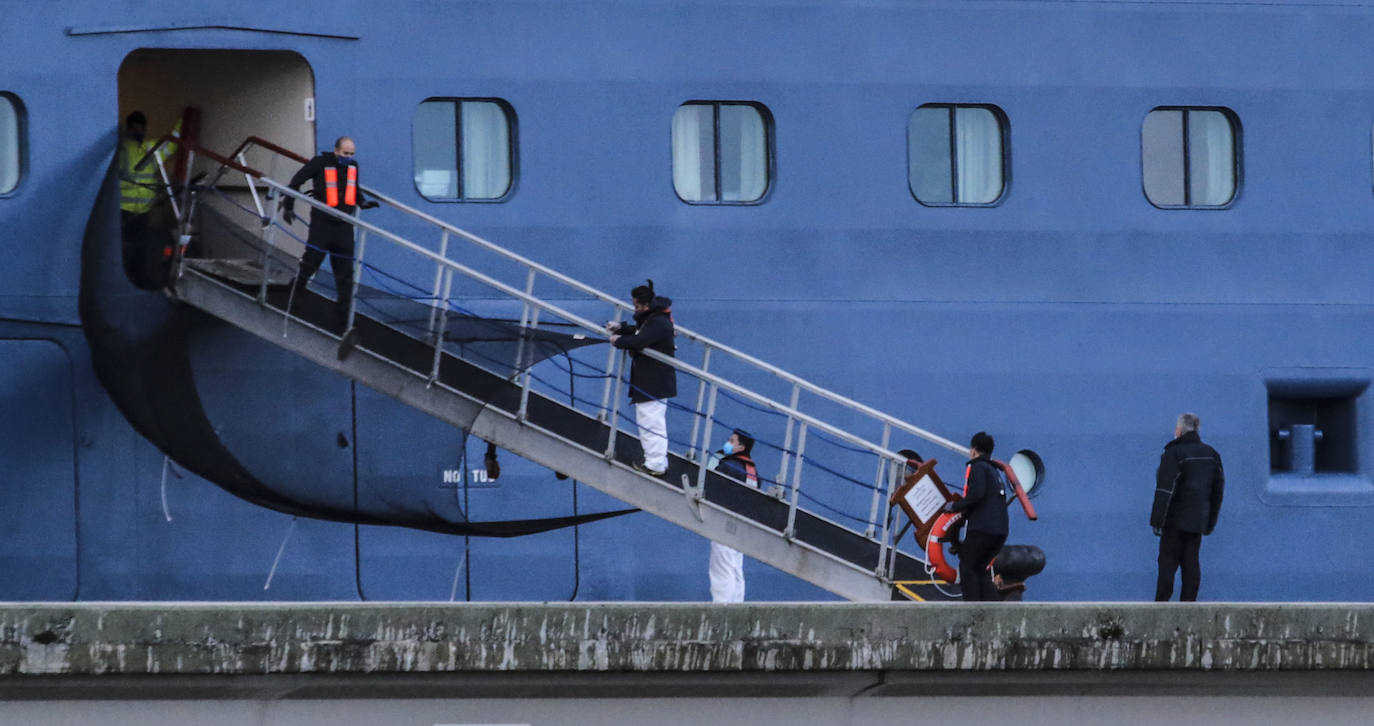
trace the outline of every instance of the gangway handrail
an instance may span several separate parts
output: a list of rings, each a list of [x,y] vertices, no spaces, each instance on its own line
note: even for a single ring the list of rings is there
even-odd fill
[[[938,435],[811,382],[746,353],[682,326],[675,326],[676,331],[688,339],[724,353],[782,380],[823,398],[850,408],[878,421],[959,453],[965,453],[967,448]],[[533,260],[506,249],[447,222],[412,207],[371,187],[359,184],[365,193],[401,211],[461,237],[491,252],[522,265],[573,289],[620,308],[624,312],[632,312],[634,307],[621,300]],[[302,163],[308,163],[309,159],[257,136],[250,136],[241,143],[232,157],[254,144]]]
[[[961,454],[968,449],[950,440],[806,380],[755,357],[685,327],[675,326],[677,332],[690,340],[720,351],[814,395],[850,408],[873,419]],[[633,307],[623,301],[533,260],[503,248],[474,234],[408,205],[371,187],[359,184],[365,193],[403,212],[465,239],[491,252],[533,270],[560,283],[625,311],[633,311]],[[237,147],[233,157],[254,144],[302,163],[309,163],[305,157],[257,136],[249,136]],[[678,359],[649,350],[650,357],[680,368],[684,364]],[[222,157],[210,156],[218,161],[227,162],[237,170],[246,171],[246,167],[231,163]],[[266,181],[271,181],[264,173],[255,171],[254,175]],[[900,458],[896,453],[879,448],[890,456]],[[350,220],[354,218],[337,214],[341,218]],[[599,333],[601,327],[592,326]],[[779,403],[784,409],[793,410]]]
[[[596,323],[536,297],[460,263],[437,254],[376,225],[332,208],[307,195],[267,177],[259,177],[263,183],[292,198],[301,200],[339,219],[378,235],[411,251],[465,275],[500,292],[563,318],[593,332],[604,335],[604,329]],[[647,352],[653,357],[717,387],[742,396],[801,422],[882,456],[899,460],[906,460],[902,456],[792,407],[745,388],[726,379],[678,359],[651,350]]]
[[[920,428],[806,380],[755,357],[684,327],[675,325],[675,330],[689,339],[725,353],[787,382],[828,400],[844,405],[879,421],[960,453],[967,453],[967,448],[938,435]],[[623,311],[633,311],[633,306],[543,265],[506,249],[403,203],[364,185],[364,192],[399,209],[452,233],[457,234],[486,249],[532,269],[563,284],[617,306]],[[653,358],[666,361],[677,360],[649,350]]]
[[[202,148],[197,144],[186,144],[206,157],[224,166],[250,175],[293,198],[301,199],[335,217],[369,230],[471,278],[476,279],[524,302],[561,316],[599,334],[604,330],[598,325],[536,298],[360,219],[343,213],[268,177],[265,173]],[[719,350],[794,386],[856,411],[880,422],[962,454],[967,449],[950,440],[815,384],[741,351],[686,328],[676,327],[680,334],[709,348]],[[431,225],[460,236],[476,245],[546,276],[560,283],[624,311],[634,309],[622,300],[417,209],[411,207],[373,188],[361,185],[365,193]],[[794,407],[736,386],[726,380],[681,360],[652,350],[639,352],[715,385],[737,393],[880,455],[899,461],[905,460],[901,455],[802,413]],[[300,161],[305,158],[259,137],[249,137],[237,147],[234,157],[253,144]]]

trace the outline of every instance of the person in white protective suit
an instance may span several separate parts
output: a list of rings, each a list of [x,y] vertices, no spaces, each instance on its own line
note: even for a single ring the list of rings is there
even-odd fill
[[[720,603],[744,602],[745,590],[742,552],[718,543],[711,542],[708,569],[712,602]],[[721,458],[714,468],[718,472],[756,489],[759,485],[756,466],[751,457],[754,440],[748,433],[740,429],[735,429],[726,443],[720,450]]]

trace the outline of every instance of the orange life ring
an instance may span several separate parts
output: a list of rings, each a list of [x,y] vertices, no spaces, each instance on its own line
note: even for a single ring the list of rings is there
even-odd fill
[[[943,544],[938,539],[947,533],[950,528],[961,521],[963,516],[962,512],[944,512],[937,517],[929,532],[925,546],[928,563],[932,566],[935,574],[942,579],[950,583],[956,583],[958,578],[958,571],[947,562]]]

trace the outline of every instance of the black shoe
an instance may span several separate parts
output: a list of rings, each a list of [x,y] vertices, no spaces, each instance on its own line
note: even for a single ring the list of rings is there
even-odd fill
[[[666,474],[666,470],[662,471],[654,470],[650,468],[642,461],[637,461],[633,464],[633,468],[637,471],[654,477],[661,478]]]
[[[336,358],[340,361],[344,361],[360,342],[360,337],[356,329],[350,329],[343,337],[339,345]]]

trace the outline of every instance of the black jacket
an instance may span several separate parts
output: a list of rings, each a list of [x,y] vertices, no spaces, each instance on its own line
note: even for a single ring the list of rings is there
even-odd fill
[[[1197,432],[1188,432],[1165,445],[1157,472],[1155,496],[1150,519],[1151,527],[1169,528],[1191,533],[1211,534],[1216,526],[1224,492],[1224,474],[1220,455],[1210,446],[1202,442]]]
[[[965,512],[966,529],[992,535],[1005,535],[1009,533],[1006,494],[1000,470],[987,456],[968,461],[966,484],[963,498],[950,503],[950,510]]]
[[[675,329],[670,313],[671,299],[660,296],[654,298],[648,311],[634,314],[635,323],[622,323],[616,331],[621,336],[613,343],[617,347],[631,351],[630,400],[635,403],[672,398],[676,395],[676,370],[671,366],[638,353],[645,349],[651,349],[670,357],[675,355]]]
[[[336,209],[342,213],[351,215],[357,206],[343,203],[348,167],[357,165],[353,159],[341,159],[332,152],[321,152],[303,166],[291,179],[288,184],[291,189],[299,190],[306,180],[313,180],[313,187],[309,195],[322,202],[326,202],[326,192],[325,169],[328,165],[338,168],[338,183],[339,203]],[[332,222],[343,223],[331,215],[312,206],[311,224],[323,219]],[[361,172],[356,190],[355,202],[360,205],[366,201],[361,188]],[[288,197],[283,204],[285,208],[294,210],[294,199]]]

